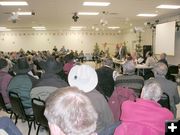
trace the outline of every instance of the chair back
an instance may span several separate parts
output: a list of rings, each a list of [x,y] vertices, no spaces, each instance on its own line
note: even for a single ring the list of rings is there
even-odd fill
[[[7,109],[5,105],[5,103],[1,93],[0,94],[0,109],[2,109],[6,111]]]
[[[157,102],[162,105],[161,106],[166,108],[170,110],[170,102],[169,104],[170,100],[169,102],[169,97],[166,93],[162,93],[164,94],[162,95],[160,100]]]
[[[45,116],[44,115],[45,106],[45,102],[42,100],[35,98],[33,98],[32,101],[32,106],[35,119],[36,123],[39,125],[46,127],[48,127],[48,122]]]
[[[178,66],[176,65],[170,65],[168,68],[168,73],[171,74],[178,74],[179,70]]]
[[[21,118],[26,120],[27,119],[24,108],[22,104],[21,100],[18,94],[14,92],[9,92],[9,97],[11,102],[13,114],[14,112],[18,117],[22,117]]]

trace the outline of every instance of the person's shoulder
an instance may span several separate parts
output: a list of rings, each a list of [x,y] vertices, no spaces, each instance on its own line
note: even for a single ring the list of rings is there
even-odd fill
[[[165,107],[161,107],[162,114],[161,112],[161,114],[167,117],[168,120],[170,120],[174,118],[174,116],[172,112],[166,108]]]

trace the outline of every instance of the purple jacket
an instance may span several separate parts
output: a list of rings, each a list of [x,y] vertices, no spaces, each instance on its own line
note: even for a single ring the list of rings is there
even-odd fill
[[[12,76],[10,75],[6,72],[0,70],[0,91],[3,97],[5,104],[11,103],[10,102],[8,94],[7,88],[11,79],[12,79]]]

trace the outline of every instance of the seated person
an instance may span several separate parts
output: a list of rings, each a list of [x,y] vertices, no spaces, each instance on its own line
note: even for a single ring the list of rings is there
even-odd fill
[[[136,75],[135,74],[135,66],[133,62],[129,61],[130,62],[125,62],[127,63],[123,64],[123,75],[121,75],[117,77],[115,82],[115,86],[121,86],[130,88],[134,89],[137,93],[139,96],[141,92],[141,90],[144,84],[144,80],[143,77]]]
[[[100,68],[96,70],[98,77],[98,84],[96,88],[97,90],[106,96],[109,97],[111,96],[114,90],[114,82],[113,75],[114,71],[113,66],[113,62],[111,58],[106,58],[108,59],[105,59],[103,63],[105,65]]]
[[[150,51],[146,53],[146,59],[145,64],[149,67],[153,67],[154,66],[156,62],[153,56],[153,53]]]
[[[8,93],[7,88],[11,79],[12,79],[12,76],[8,73],[9,69],[9,66],[7,60],[3,58],[0,58],[0,92],[2,96],[6,106],[8,109],[11,108],[9,97]]]
[[[114,119],[112,113],[108,104],[104,96],[99,92],[95,89],[96,86],[98,82],[98,78],[95,70],[91,67],[87,65],[77,65],[73,67],[69,73],[68,77],[68,81],[70,85],[70,86],[74,86],[85,93],[85,94],[90,100],[93,106],[98,114],[97,126],[96,131],[98,133],[106,127],[114,122]]]
[[[31,70],[31,69],[28,63],[26,58],[24,56],[23,58],[19,58],[17,61],[17,63],[14,67],[14,70],[16,74],[16,76],[12,78],[12,79],[9,84],[8,88],[8,92],[14,92],[18,94],[21,99],[23,105],[27,114],[32,114],[32,107],[30,94],[31,90],[35,85],[36,82],[37,84],[37,79],[34,78],[27,73]]]
[[[81,92],[81,91],[74,87],[65,87],[67,88],[62,88],[50,94],[46,101],[45,111],[44,114],[48,121],[49,126],[51,134],[52,135],[96,135],[95,131],[96,127],[96,123],[98,115],[97,114],[90,101],[86,95]]]
[[[162,63],[166,64],[167,68],[168,66],[167,57],[166,53],[162,53],[161,55],[160,53],[160,58],[158,62],[162,62]]]
[[[0,120],[0,129],[2,129],[4,130],[0,132],[0,134],[0,135],[4,135],[8,134],[6,135],[22,135],[22,134],[19,129],[18,129],[10,118],[6,117],[1,117]],[[1,134],[2,133],[6,133],[6,134]]]
[[[171,111],[173,112],[175,118],[176,118],[177,110],[176,105],[180,102],[180,98],[178,92],[177,84],[176,83],[166,79],[166,77],[165,77],[167,73],[168,69],[168,68],[164,63],[158,62],[154,67],[153,71],[154,73],[155,78],[153,80],[159,83],[163,92],[167,94],[169,96],[170,104]]]
[[[41,67],[45,72],[42,76],[42,78],[38,80],[37,84],[35,86],[31,91],[31,98],[40,98],[40,99],[45,101],[45,100],[49,95],[49,94],[53,92],[58,88],[60,88],[68,86],[68,85],[65,81],[61,79],[61,77],[57,75],[62,69],[62,65],[56,61],[54,57],[49,57],[46,61],[42,61],[39,63]]]
[[[133,134],[140,135],[165,135],[165,124],[166,120],[172,120],[173,118],[173,114],[168,109],[161,107],[162,106],[156,102],[161,99],[162,91],[160,85],[154,81],[149,81],[151,82],[146,83],[143,89],[141,94],[141,98],[136,101],[137,102],[129,101],[125,101],[122,105],[122,114],[120,120],[122,120],[122,124],[117,128],[116,129],[114,135],[135,135]]]

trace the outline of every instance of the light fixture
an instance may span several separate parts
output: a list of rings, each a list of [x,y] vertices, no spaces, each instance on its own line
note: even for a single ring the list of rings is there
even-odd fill
[[[154,17],[158,15],[159,14],[139,14],[136,16],[143,17]]]
[[[0,1],[0,5],[3,6],[27,6],[29,4],[25,1]]]
[[[72,26],[71,25],[70,30],[80,30],[86,27],[80,26]]]
[[[78,12],[78,15],[99,15],[99,12]]]
[[[108,6],[112,3],[109,2],[83,2],[83,6]]]
[[[169,9],[179,9],[180,7],[180,5],[160,5],[155,8]]]
[[[35,29],[33,30],[46,30],[46,27],[42,26],[36,26],[31,28]]]
[[[119,29],[121,27],[115,26],[111,26],[107,28],[115,30],[113,29]]]
[[[35,15],[35,13],[33,12],[17,12],[18,15],[23,16]]]
[[[10,31],[12,30],[5,27],[0,27],[0,31],[2,32],[6,31]]]

